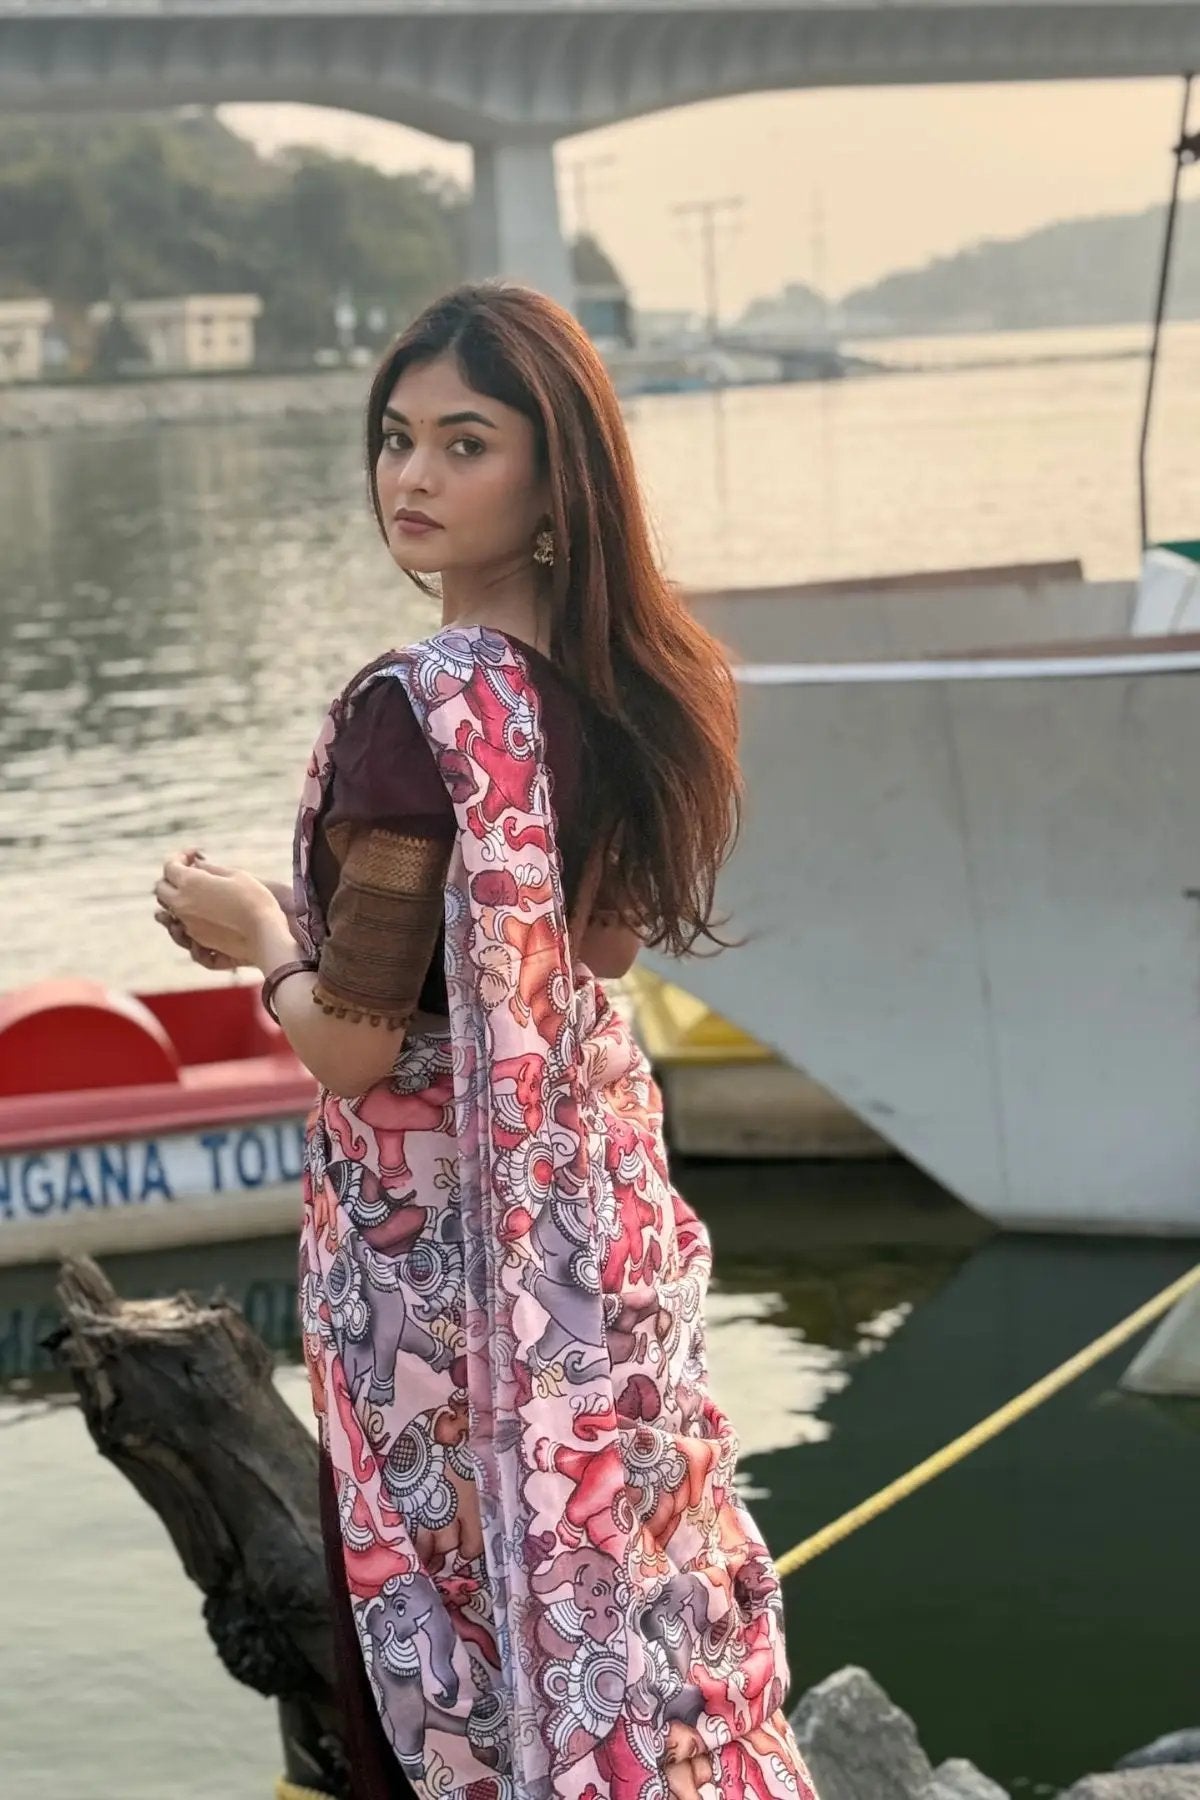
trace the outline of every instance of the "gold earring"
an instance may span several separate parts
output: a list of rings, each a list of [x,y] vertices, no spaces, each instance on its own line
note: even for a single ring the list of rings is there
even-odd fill
[[[539,531],[535,540],[533,559],[536,563],[544,567],[551,567],[555,560],[555,544],[552,529],[547,526]]]

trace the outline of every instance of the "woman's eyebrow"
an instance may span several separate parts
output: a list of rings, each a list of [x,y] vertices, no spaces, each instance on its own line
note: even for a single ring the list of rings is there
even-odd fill
[[[479,424],[489,429],[497,430],[498,426],[483,414],[468,409],[444,415],[436,421],[440,428],[469,423]],[[406,426],[410,423],[406,416],[391,407],[385,407],[384,416]]]

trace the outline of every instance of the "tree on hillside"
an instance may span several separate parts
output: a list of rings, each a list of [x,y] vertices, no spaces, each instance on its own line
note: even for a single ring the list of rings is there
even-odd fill
[[[571,246],[572,273],[578,286],[625,290],[625,284],[616,266],[595,237],[585,232],[576,238]]]
[[[456,214],[463,206],[462,194],[420,176],[389,176],[356,162],[304,152],[290,158],[290,180],[266,204],[261,222],[263,233],[273,250],[269,303],[263,323],[265,342],[327,344],[333,341],[333,309],[339,292],[347,292],[361,316],[369,310],[382,313],[392,331],[427,300],[462,276]]]
[[[256,201],[223,191],[196,160],[190,146],[173,133],[159,133],[132,143],[113,157],[106,167],[110,233],[121,247],[120,283],[132,296],[151,297],[182,292],[236,292],[252,287],[259,273],[255,251]]]
[[[109,266],[109,245],[105,228],[107,213],[102,189],[87,169],[72,165],[46,166],[27,171],[0,169],[0,271],[9,290],[43,294],[68,302],[94,298]]]
[[[71,307],[106,297],[118,288],[143,297],[209,289],[227,291],[246,285],[247,195],[258,183],[259,160],[253,150],[214,122],[177,121],[150,116],[85,121],[77,119],[5,123],[0,130],[0,273]],[[243,180],[235,186],[231,168],[240,163]]]
[[[144,344],[128,323],[120,307],[116,306],[97,334],[91,366],[98,373],[112,376],[149,366],[149,358]]]
[[[385,316],[391,327],[461,274],[464,197],[451,183],[422,174],[389,176],[365,165],[304,152],[268,161],[207,113],[0,123],[0,285],[9,292],[44,294],[80,318],[89,303],[119,294],[135,299],[198,292],[256,292],[265,302],[259,341],[270,356],[304,360],[334,339],[333,310],[341,289]]]

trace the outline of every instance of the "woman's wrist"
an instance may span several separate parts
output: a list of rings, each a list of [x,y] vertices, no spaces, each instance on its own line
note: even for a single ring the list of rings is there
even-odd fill
[[[262,1005],[270,1017],[287,1032],[288,1028],[280,1015],[276,1003],[276,994],[285,983],[303,975],[305,982],[305,992],[311,996],[314,991],[317,964],[315,958],[307,957],[279,965],[263,980],[261,992]]]
[[[264,916],[254,933],[253,944],[253,963],[265,977],[278,967],[296,959],[297,943],[286,915],[278,908]]]

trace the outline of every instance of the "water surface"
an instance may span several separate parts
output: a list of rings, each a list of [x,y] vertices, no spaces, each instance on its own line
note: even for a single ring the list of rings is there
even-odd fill
[[[100,976],[126,987],[181,985],[194,975],[160,932],[147,928],[150,885],[165,853],[188,842],[275,879],[285,875],[302,768],[327,702],[359,665],[436,623],[434,606],[398,578],[368,519],[355,418],[339,413],[324,419],[72,434],[0,443],[0,910],[0,989],[56,972]],[[628,409],[640,467],[669,568],[690,585],[751,584],[1080,556],[1092,577],[1131,573],[1137,564],[1135,454],[1143,372],[1139,362],[1097,360],[638,400]],[[1175,326],[1166,340],[1153,462],[1156,535],[1193,537],[1200,529],[1200,324]],[[973,355],[1043,351],[1042,333],[967,345]],[[1113,332],[1068,335],[1064,347],[1112,349]],[[905,346],[905,357],[947,355],[947,346]]]

